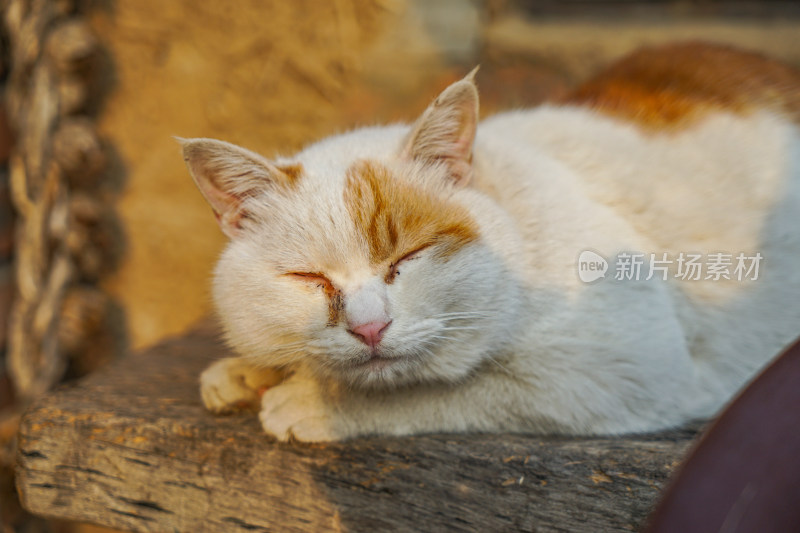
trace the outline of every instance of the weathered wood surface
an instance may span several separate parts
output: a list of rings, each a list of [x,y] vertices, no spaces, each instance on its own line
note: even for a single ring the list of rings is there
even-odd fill
[[[207,324],[187,336],[167,342],[144,353],[128,357],[76,386],[63,388],[39,401],[26,413],[20,428],[17,477],[23,504],[32,512],[51,517],[86,521],[132,531],[493,531],[628,531],[638,529],[695,433],[691,429],[631,438],[549,438],[515,435],[435,435],[404,438],[373,438],[326,445],[277,444],[261,432],[256,417],[250,413],[221,417],[204,412],[199,399],[196,376],[209,360],[226,352],[212,326]]]

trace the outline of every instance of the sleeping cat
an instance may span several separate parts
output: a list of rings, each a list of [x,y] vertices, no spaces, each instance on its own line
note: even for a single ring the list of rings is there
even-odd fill
[[[444,90],[413,124],[360,129],[320,141],[293,157],[271,161],[245,149],[213,139],[182,139],[184,158],[230,241],[215,270],[214,298],[228,341],[241,357],[219,360],[201,375],[202,399],[211,412],[226,412],[260,400],[260,419],[266,432],[280,440],[327,441],[371,434],[404,435],[425,432],[522,432],[585,435],[652,431],[714,414],[751,376],[800,332],[800,73],[755,54],[707,44],[689,43],[639,51],[610,67],[562,100],[533,109],[499,114],[479,123],[475,71]]]

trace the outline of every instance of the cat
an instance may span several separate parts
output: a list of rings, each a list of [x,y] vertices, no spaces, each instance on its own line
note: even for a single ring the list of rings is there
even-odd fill
[[[263,429],[278,440],[331,441],[366,435],[405,435],[429,432],[521,432],[570,435],[620,434],[655,431],[711,415],[800,332],[800,74],[793,68],[753,53],[696,41],[640,50],[612,65],[562,99],[534,108],[497,114],[479,123],[475,71],[446,88],[412,125],[367,127],[325,139],[288,158],[270,160],[243,148],[213,139],[181,139],[184,160],[230,241],[216,267],[212,294],[228,341],[240,356],[215,362],[201,376],[202,401],[211,412],[224,413],[258,402]]]

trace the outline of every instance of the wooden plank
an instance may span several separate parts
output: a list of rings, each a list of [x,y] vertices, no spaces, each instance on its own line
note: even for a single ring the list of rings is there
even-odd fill
[[[22,420],[19,438],[17,481],[24,507],[46,517],[85,521],[131,531],[405,531],[409,530],[496,531],[631,531],[639,528],[667,478],[696,432],[691,428],[648,436],[580,439],[515,435],[431,435],[403,438],[371,438],[324,445],[278,444],[262,433],[252,412],[222,417],[205,412],[200,402],[196,377],[209,360],[227,353],[212,325],[206,324],[189,334],[129,357],[75,385],[58,390],[32,406]]]

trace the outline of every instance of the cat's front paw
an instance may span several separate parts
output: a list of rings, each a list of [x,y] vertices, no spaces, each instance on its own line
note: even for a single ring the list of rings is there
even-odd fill
[[[263,369],[255,368],[246,361],[240,358],[226,358],[215,362],[206,369],[200,376],[201,397],[206,408],[215,413],[229,413],[245,409],[257,409],[260,394],[264,388],[271,387],[280,382],[283,377],[280,372],[274,369]]]
[[[341,440],[347,436],[339,416],[320,389],[317,383],[311,379],[291,379],[265,392],[262,398],[262,409],[259,416],[264,430],[281,441],[295,440],[303,442],[323,442]]]

